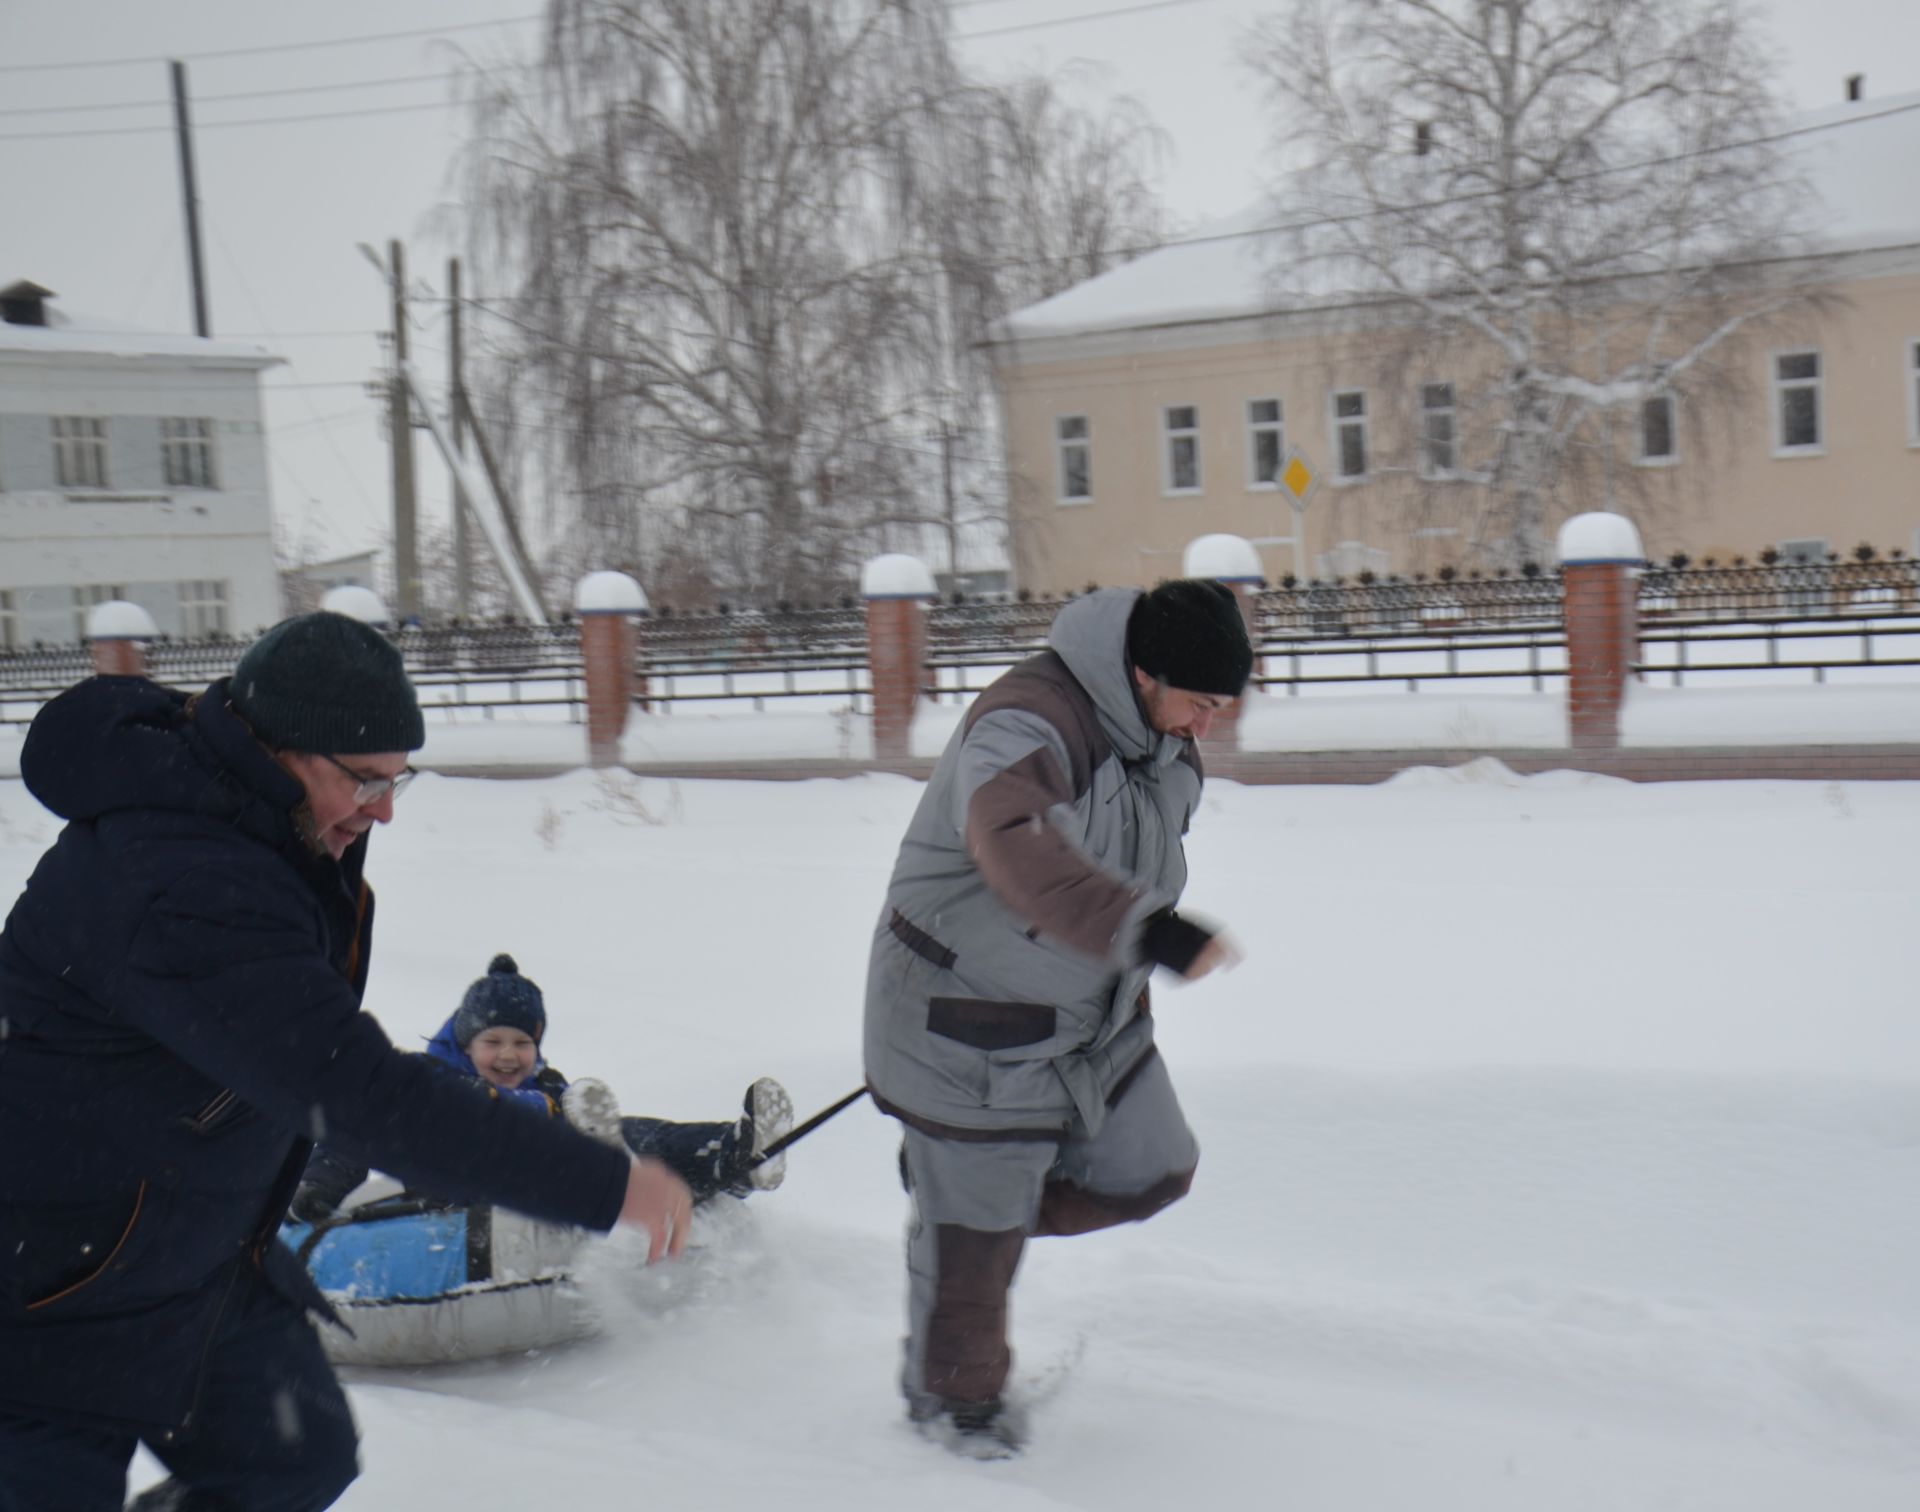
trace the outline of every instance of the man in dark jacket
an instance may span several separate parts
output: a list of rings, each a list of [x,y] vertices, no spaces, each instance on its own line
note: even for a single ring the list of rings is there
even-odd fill
[[[327,1306],[275,1235],[316,1136],[338,1139],[410,1181],[602,1231],[623,1220],[649,1228],[654,1258],[684,1243],[688,1193],[671,1173],[553,1122],[539,1122],[395,1049],[359,1004],[368,972],[374,897],[361,876],[372,825],[389,821],[425,727],[396,650],[371,628],[324,612],[283,622],[247,651],[234,674],[191,699],[141,679],[97,677],[54,699],[33,722],[20,761],[29,790],[68,824],[34,871],[0,939],[0,1512],[120,1512],[129,1458],[143,1441],[173,1474],[153,1507],[315,1512],[332,1504],[356,1473],[356,1438],[346,1402],[304,1314]]]
[[[1066,607],[1051,626],[1048,651],[1020,664],[979,694],[942,756],[905,834],[871,950],[865,1021],[866,1076],[876,1104],[904,1124],[902,1169],[914,1201],[908,1240],[909,1324],[902,1383],[912,1417],[964,1453],[993,1458],[1017,1449],[1020,1430],[1005,1411],[1008,1293],[1028,1236],[1077,1234],[1148,1217],[1187,1192],[1199,1155],[1153,1041],[1145,984],[1156,965],[1193,981],[1232,959],[1224,937],[1174,912],[1187,879],[1182,840],[1200,798],[1202,777],[1196,741],[1245,685],[1253,663],[1250,641],[1231,592],[1212,582],[1182,579],[1152,590],[1102,589]]]

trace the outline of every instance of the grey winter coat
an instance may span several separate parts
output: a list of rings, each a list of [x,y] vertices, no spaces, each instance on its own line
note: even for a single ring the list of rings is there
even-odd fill
[[[977,697],[941,758],[905,835],[871,949],[865,1020],[865,1074],[878,1106],[927,1132],[959,1138],[1053,1138],[1066,1131],[1076,1113],[1096,1134],[1122,1082],[1153,1053],[1141,932],[1151,917],[1177,902],[1187,878],[1181,840],[1201,793],[1202,771],[1192,741],[1154,732],[1136,695],[1125,647],[1127,622],[1139,590],[1107,588],[1067,605],[1051,626],[1048,651],[1019,664]]]

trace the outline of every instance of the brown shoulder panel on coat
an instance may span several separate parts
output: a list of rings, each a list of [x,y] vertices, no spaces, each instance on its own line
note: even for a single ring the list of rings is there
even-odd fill
[[[999,678],[973,700],[964,719],[964,728],[970,730],[978,720],[997,710],[1011,709],[1032,714],[1054,726],[1066,744],[1071,770],[1066,774],[1072,786],[1070,799],[1089,790],[1092,772],[1106,759],[1112,747],[1101,728],[1093,702],[1056,653],[1048,651],[1026,659]]]

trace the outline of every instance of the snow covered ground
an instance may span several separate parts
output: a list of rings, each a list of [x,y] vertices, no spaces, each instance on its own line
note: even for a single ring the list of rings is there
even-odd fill
[[[1621,717],[1621,745],[1630,748],[1910,744],[1920,729],[1920,684],[1906,667],[1836,669],[1826,684],[1814,684],[1805,670],[1715,674],[1696,666],[1680,688],[1655,678],[1630,684]],[[1251,751],[1565,750],[1568,740],[1566,693],[1558,684],[1534,693],[1523,674],[1495,685],[1427,680],[1414,693],[1380,684],[1328,682],[1295,696],[1270,691],[1249,695],[1240,720],[1241,748]],[[870,714],[853,712],[844,689],[801,698],[764,697],[756,708],[752,675],[741,674],[739,698],[687,703],[630,718],[621,743],[625,763],[651,769],[761,763],[818,766],[874,759]],[[560,770],[585,759],[585,730],[565,705],[480,710],[429,705],[421,766],[442,771]],[[922,701],[911,728],[912,753],[929,761],[937,757],[964,713],[963,698],[950,683],[940,702]],[[17,775],[25,724],[0,724],[0,777]],[[970,668],[968,690],[977,693],[995,669]],[[1740,641],[1747,655],[1764,656],[1764,647]],[[765,690],[779,686],[778,674],[763,675]]]
[[[892,1383],[900,1325],[902,1216],[891,1127],[863,1103],[796,1149],[787,1183],[693,1263],[640,1272],[626,1240],[601,1247],[587,1281],[609,1319],[601,1340],[489,1365],[353,1377],[366,1468],[346,1510],[633,1507],[866,1509],[1280,1507],[1297,1512],[1906,1512],[1920,1504],[1920,954],[1913,920],[1920,784],[1631,784],[1480,764],[1358,788],[1211,788],[1193,835],[1191,907],[1229,922],[1249,952],[1231,977],[1158,992],[1162,1043],[1205,1153],[1192,1197],[1143,1227],[1031,1247],[1015,1296],[1016,1380],[1036,1400],[1031,1451],[1002,1466],[954,1461],[905,1428]],[[582,774],[526,782],[424,777],[374,848],[381,923],[369,1006],[399,1040],[418,1043],[501,948],[547,989],[556,1064],[610,1080],[630,1109],[683,1117],[726,1116],[753,1074],[779,1074],[809,1111],[859,1084],[858,1025],[866,942],[917,784],[890,776],[787,784],[609,779]],[[13,781],[0,781],[0,897],[10,898],[57,827]]]

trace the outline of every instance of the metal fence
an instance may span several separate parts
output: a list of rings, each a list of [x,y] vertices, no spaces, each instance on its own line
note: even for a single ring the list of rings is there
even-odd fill
[[[1443,575],[1419,579],[1364,579],[1262,589],[1254,598],[1258,685],[1292,694],[1335,684],[1416,689],[1433,682],[1515,685],[1539,692],[1566,674],[1559,573],[1545,570],[1508,576]],[[1825,677],[1842,669],[1920,668],[1920,560],[1726,566],[1650,566],[1639,580],[1641,671],[1678,681],[1725,674]],[[864,605],[851,601],[828,607],[750,608],[656,615],[643,623],[638,660],[648,706],[659,711],[723,701],[799,700],[857,710],[870,695]],[[578,721],[584,717],[584,678],[577,622],[408,629],[394,636],[426,705],[451,719],[517,708],[532,716]],[[965,700],[1013,663],[1043,647],[1048,626],[1067,601],[1008,597],[934,603],[928,614],[928,690],[937,697]],[[0,723],[23,724],[49,698],[91,672],[87,648],[70,646],[0,652]],[[148,647],[149,674],[162,683],[194,689],[230,672],[245,645],[237,639],[182,643],[161,639]]]
[[[1665,618],[1686,620],[1797,619],[1813,616],[1903,615],[1920,613],[1920,559],[1886,559],[1729,566],[1648,566],[1640,580],[1639,610],[1642,621]]]
[[[1256,597],[1256,625],[1264,639],[1448,631],[1458,628],[1493,629],[1557,625],[1561,618],[1561,585],[1556,572],[1540,571],[1508,576],[1450,575],[1407,579],[1363,579],[1262,590]]]
[[[1920,561],[1898,558],[1730,567],[1651,567],[1642,575],[1638,597],[1640,655],[1635,670],[1678,686],[1686,682],[1768,679],[1804,674],[1819,683],[1838,673],[1857,681],[1890,673],[1908,678],[1920,663]]]

